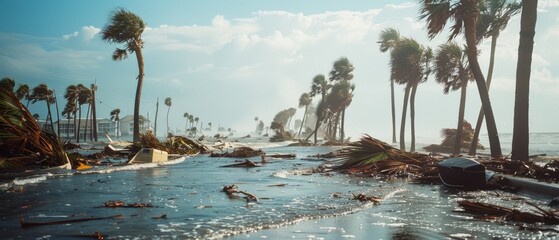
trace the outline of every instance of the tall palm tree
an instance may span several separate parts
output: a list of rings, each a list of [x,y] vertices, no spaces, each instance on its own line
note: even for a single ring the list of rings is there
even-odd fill
[[[405,37],[406,38],[401,38],[391,52],[391,60],[390,64],[393,80],[400,85],[405,85],[405,91],[404,98],[400,131],[400,149],[405,151],[405,129],[408,100],[410,103],[411,133],[412,134],[410,151],[415,151],[415,145],[414,102],[415,93],[419,83],[426,81],[430,68],[427,64],[431,56],[431,52],[430,48],[426,48],[421,45],[414,39]]]
[[[480,2],[480,19],[477,25],[477,36],[479,42],[485,38],[491,38],[491,43],[490,58],[486,82],[488,90],[490,86],[492,78],[494,66],[497,41],[501,31],[506,27],[510,18],[520,12],[521,4],[515,1],[501,0],[488,0]],[[479,136],[484,117],[483,108],[481,108],[479,112],[473,137],[468,154],[472,156],[476,154]]]
[[[142,52],[142,50],[144,43],[141,37],[146,25],[140,17],[133,13],[122,8],[118,8],[112,13],[108,23],[101,32],[102,34],[102,39],[109,43],[125,44],[124,49],[117,48],[112,57],[114,61],[119,61],[127,58],[128,52],[136,54],[139,72],[137,78],[138,81],[135,98],[134,112],[133,141],[135,142],[139,141],[140,133],[140,106],[141,96],[144,74],[144,62]]]
[[[530,79],[532,56],[535,32],[535,28],[537,17],[537,0],[531,1],[522,1],[521,28],[520,33],[517,68],[516,75],[515,105],[514,110],[514,119],[512,145],[512,152],[511,159],[527,161],[529,152],[529,93]]]
[[[453,39],[463,31],[466,40],[468,61],[472,72],[474,76],[484,111],[491,152],[491,157],[501,157],[502,153],[496,124],[485,80],[479,64],[477,56],[478,54],[476,38],[476,22],[480,15],[477,0],[420,0],[420,18],[427,20],[428,37],[433,38],[441,32],[448,21],[453,21],[449,40]]]
[[[168,106],[167,117],[166,121],[167,123],[167,134],[171,133],[170,132],[169,125],[169,116],[170,108],[172,105],[172,99],[169,97],[168,96],[165,100],[164,104],[167,106]]]
[[[339,104],[338,118],[341,117],[340,136],[340,141],[343,142],[344,140],[344,132],[345,110],[351,103],[353,94],[352,93],[355,87],[354,85],[349,82],[353,79],[353,73],[354,67],[352,63],[345,57],[341,57],[333,63],[332,69],[329,74],[329,80],[333,82],[336,81],[335,85],[336,87],[334,92],[334,86],[331,94],[336,94],[338,99],[337,104]],[[338,120],[336,120],[335,129],[337,129]],[[334,137],[336,135],[334,132]]]
[[[74,116],[77,110],[76,102],[74,101],[67,101],[67,102],[62,112],[62,116],[66,118],[67,122],[66,127],[66,139],[70,140],[70,134],[69,136],[70,130],[70,120],[75,117]]]
[[[119,119],[120,110],[118,107],[110,112],[110,120],[114,121],[117,125],[117,129],[116,134],[117,139],[119,139],[120,127],[120,117]]]
[[[310,96],[313,97],[320,94],[321,95],[321,99],[318,104],[316,112],[317,118],[315,125],[314,134],[314,144],[318,143],[317,142],[317,138],[318,130],[320,126],[320,122],[321,122],[324,116],[326,108],[325,99],[327,93],[330,87],[330,86],[326,80],[325,76],[323,74],[319,74],[314,77],[312,82]]]
[[[66,89],[66,91],[64,97],[67,101],[66,105],[68,108],[68,110],[72,110],[74,111],[70,113],[73,117],[74,122],[73,127],[74,125],[74,130],[73,132],[75,137],[78,142],[79,140],[78,130],[77,120],[78,102],[79,90],[77,86],[75,85],[69,85]]]
[[[81,130],[82,108],[83,105],[89,103],[91,95],[89,89],[82,84],[78,84],[77,87],[78,94],[77,98],[78,112],[79,116],[78,117],[78,129],[77,134],[78,138],[77,139],[79,143],[79,138]],[[84,128],[84,142],[86,138],[87,124],[87,115],[86,117],[86,128]]]
[[[301,132],[305,122],[308,109],[309,105],[312,103],[312,98],[311,98],[309,93],[304,93],[300,96],[299,101],[299,108],[304,107],[305,107],[305,112],[304,110],[303,118],[301,122],[300,128],[297,134],[298,135],[300,136]]]
[[[438,47],[434,61],[435,80],[444,86],[443,94],[447,94],[451,91],[461,90],[458,121],[457,130],[454,142],[453,154],[457,156],[460,152],[462,147],[462,141],[464,118],[465,107],[467,87],[468,82],[473,80],[473,76],[469,68],[465,52],[454,42],[449,42]]]
[[[392,49],[400,39],[400,35],[399,31],[394,28],[385,28],[380,34],[378,44],[379,42],[379,48],[382,53],[386,52]],[[392,126],[392,143],[397,143],[396,136],[396,125],[395,108],[394,85],[394,81],[391,73],[390,81],[391,95],[391,104]]]

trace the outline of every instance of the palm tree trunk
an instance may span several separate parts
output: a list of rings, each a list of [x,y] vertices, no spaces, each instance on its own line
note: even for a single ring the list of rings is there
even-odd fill
[[[416,83],[413,87],[411,92],[410,101],[410,113],[411,133],[411,143],[410,152],[415,152],[415,97],[418,85],[418,83]]]
[[[78,118],[77,134],[76,137],[78,144],[80,139],[80,135],[81,119],[81,105],[79,105],[78,110],[79,115]]]
[[[140,138],[140,123],[139,125],[140,117],[140,105],[142,88],[144,75],[144,62],[141,47],[138,47],[135,51],[136,54],[139,73],[137,78],[138,80],[135,98],[134,111],[133,137],[133,142],[138,142]],[[141,46],[141,43],[137,43],[136,46]],[[142,40],[137,40],[140,41]]]
[[[60,118],[59,118],[60,116],[57,100],[55,91],[53,89],[54,101],[55,99],[55,104],[57,115],[57,132],[56,136],[60,138]]]
[[[90,111],[90,106],[88,103],[88,107],[86,113],[85,124],[84,133],[84,137],[83,138],[85,143],[87,141],[88,125],[90,118],[89,119]]]
[[[317,139],[318,129],[320,126],[320,122],[321,120],[319,115],[321,114],[319,112],[317,115],[317,119],[315,124],[314,135],[314,142],[315,146],[317,143]]]
[[[47,100],[49,99],[45,100],[47,104],[48,111],[48,115],[47,118],[50,119],[50,125],[49,125],[51,128],[51,132],[54,134],[55,133],[54,128],[52,116],[49,100]]]
[[[301,124],[300,128],[297,135],[298,136],[300,137],[301,132],[304,125],[304,123],[305,121],[308,108],[308,104],[307,106],[306,104],[304,114]]]
[[[514,119],[512,145],[512,151],[511,160],[517,160],[528,161],[529,151],[529,91],[532,56],[535,32],[535,27],[537,19],[537,0],[531,1],[522,1],[521,25],[518,55],[516,78],[515,103],[514,112]]]
[[[344,132],[345,118],[345,107],[342,111],[341,122],[340,135],[341,133],[341,143],[344,143],[345,131]]]
[[[411,87],[407,86],[406,86],[403,104],[402,117],[401,116],[400,143],[400,150],[405,151],[405,128],[406,116],[408,101],[410,93]]]
[[[156,107],[155,117],[154,124],[154,136],[157,136],[157,126],[158,110],[159,102],[159,98],[157,98]],[[185,133],[186,135],[186,132]]]
[[[396,124],[395,109],[395,105],[394,86],[394,82],[391,78],[390,84],[391,88],[391,101],[392,119],[392,143],[396,143],[397,142],[396,137]]]
[[[479,136],[484,117],[483,110],[481,107],[479,112],[478,117],[474,131],[474,135],[469,149],[469,155],[472,156],[476,155],[476,154],[478,143]],[[490,55],[490,59],[487,77],[486,83],[488,91],[489,91],[490,86],[494,67],[497,38],[499,37],[495,33],[492,37]]]
[[[465,35],[468,49],[467,54],[469,63],[477,85],[486,121],[488,135],[490,144],[491,154],[492,157],[502,157],[502,153],[498,133],[494,116],[491,105],[486,83],[477,58],[476,33],[474,17],[466,16],[464,21]]]
[[[459,108],[458,124],[457,129],[453,152],[453,155],[459,155],[461,151],[462,145],[463,126],[464,122],[464,116],[466,99],[467,87],[467,81],[464,81],[463,85],[461,88],[461,94]]]
[[[168,123],[169,117],[170,107],[169,105],[166,117],[167,129],[167,135],[170,131],[169,126],[169,121]]]

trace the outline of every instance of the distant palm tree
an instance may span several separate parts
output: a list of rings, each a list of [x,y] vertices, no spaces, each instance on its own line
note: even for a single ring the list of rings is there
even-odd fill
[[[212,123],[210,122],[208,122],[208,126],[210,131],[211,131]]]
[[[535,32],[535,28],[537,16],[537,0],[531,1],[522,1],[521,25],[517,65],[515,99],[513,132],[512,145],[512,152],[511,159],[516,160],[529,161],[529,155],[529,93],[531,66]]]
[[[119,139],[120,127],[120,117],[119,119],[120,110],[118,107],[110,112],[110,120],[114,121],[117,125],[117,129],[116,134],[117,139]]]
[[[79,140],[77,120],[78,102],[79,90],[77,86],[75,85],[69,85],[66,89],[66,91],[64,97],[67,101],[65,110],[69,111],[72,110],[71,115],[73,116],[74,124],[73,123],[74,129],[74,136],[79,143]]]
[[[320,123],[323,119],[326,109],[325,98],[330,86],[326,80],[325,76],[323,74],[319,74],[314,77],[312,82],[310,96],[314,97],[320,94],[321,95],[321,99],[317,107],[316,113],[317,119],[315,124],[314,135],[314,144],[318,143],[317,142],[317,138],[318,130],[320,126]]]
[[[65,106],[65,107],[62,112],[62,116],[63,116],[67,119],[66,130],[66,139],[70,140],[69,132],[70,134],[70,120],[74,118],[77,110],[76,102],[74,101],[68,101]],[[75,127],[74,129],[74,134],[75,132]]]
[[[468,82],[473,80],[473,76],[469,68],[465,52],[454,42],[448,42],[448,43],[441,45],[437,51],[434,61],[435,80],[444,86],[443,94],[448,94],[450,91],[461,90],[458,121],[456,135],[454,141],[454,147],[452,153],[456,155],[460,154],[462,146],[465,104],[466,100],[466,91]]]
[[[185,135],[187,135],[188,129],[188,124],[189,114],[185,112],[183,115],[183,116],[186,120],[185,125]],[[211,126],[211,123],[208,124]]]
[[[300,96],[299,101],[299,108],[304,107],[305,107],[305,109],[299,130],[297,134],[299,136],[300,136],[302,129],[305,123],[307,113],[309,106],[312,102],[312,98],[311,98],[309,93],[304,93]]]
[[[165,100],[164,104],[167,106],[168,106],[167,117],[167,134],[171,133],[170,132],[169,123],[169,116],[170,108],[172,105],[172,99],[169,97],[168,96]]]
[[[53,91],[49,89],[47,85],[43,83],[41,83],[33,89],[31,94],[28,96],[28,100],[29,98],[33,104],[39,101],[45,101],[47,108],[48,111],[46,121],[47,119],[47,125],[49,120],[50,120],[50,124],[49,125],[51,129],[50,129],[54,134],[54,128],[52,119],[52,115],[50,107],[51,104],[54,103]]]
[[[83,104],[89,104],[91,96],[91,93],[89,89],[82,84],[78,84],[77,87],[78,94],[77,98],[78,108],[78,115],[79,113],[78,120],[78,132],[77,130],[78,141],[79,143],[79,138],[81,130],[82,108]],[[87,122],[87,115],[86,118],[86,127],[84,130],[84,141],[86,140]]]
[[[157,98],[156,105],[155,119],[154,122],[154,136],[157,136],[157,126],[158,112],[159,102],[159,98]]]
[[[29,90],[30,92],[29,86],[26,84],[20,84],[15,93],[18,99],[22,100],[23,99],[29,95]]]
[[[387,51],[392,49],[400,39],[400,35],[399,31],[394,28],[385,28],[380,34],[378,44],[379,42],[380,51],[383,53]],[[396,137],[395,108],[394,85],[394,81],[391,73],[390,82],[391,92],[391,96],[392,130],[392,143],[397,143]]]
[[[412,38],[402,38],[393,49],[391,52],[391,59],[390,66],[392,70],[392,74],[393,80],[397,83],[405,86],[405,91],[403,105],[400,134],[400,149],[405,151],[405,128],[407,108],[409,99],[410,105],[411,139],[411,146],[410,151],[415,152],[415,123],[414,119],[415,113],[414,102],[415,94],[418,84],[425,81],[430,72],[430,68],[427,63],[429,62],[432,55],[430,48],[425,48]]]
[[[332,82],[336,82],[332,87],[331,95],[335,95],[336,101],[330,102],[337,106],[333,112],[337,113],[336,124],[333,124],[336,130],[338,125],[338,120],[341,116],[340,137],[340,141],[343,142],[344,140],[345,111],[347,107],[351,104],[353,95],[354,85],[349,82],[353,79],[353,73],[354,67],[352,63],[345,57],[341,57],[333,63],[333,67],[329,74],[329,80]],[[336,134],[335,130],[333,135],[335,140]]]
[[[137,54],[136,55],[139,71],[137,78],[138,82],[136,92],[134,110],[133,141],[135,142],[139,141],[140,133],[140,106],[141,96],[144,74],[144,62],[142,52],[142,50],[144,43],[141,37],[146,25],[140,17],[129,11],[122,8],[118,8],[112,13],[108,23],[101,32],[102,34],[102,39],[109,43],[114,43],[125,44],[124,49],[117,48],[113,54],[113,60],[118,61],[125,59],[127,56],[128,52]]]
[[[195,125],[196,127],[197,126],[199,121],[199,117],[195,117],[194,119]],[[197,132],[197,128],[195,127],[195,131],[194,136],[196,136]]]
[[[510,18],[520,12],[521,8],[521,4],[515,1],[501,0],[487,0],[480,2],[480,19],[477,24],[477,34],[476,34],[478,42],[486,38],[491,38],[491,43],[490,58],[486,82],[487,88],[489,89],[492,79],[497,41],[501,31],[505,29]],[[468,154],[473,156],[476,154],[479,136],[484,117],[483,108],[480,108],[477,121],[474,130],[475,130]]]
[[[496,123],[491,104],[485,80],[478,61],[478,55],[476,31],[476,21],[480,15],[477,0],[420,0],[420,19],[426,19],[427,23],[427,29],[429,38],[433,38],[441,32],[448,21],[453,21],[453,25],[450,27],[451,33],[448,40],[454,39],[457,36],[464,30],[464,36],[466,40],[468,61],[472,72],[474,76],[484,111],[491,152],[491,157],[502,157],[502,153]]]

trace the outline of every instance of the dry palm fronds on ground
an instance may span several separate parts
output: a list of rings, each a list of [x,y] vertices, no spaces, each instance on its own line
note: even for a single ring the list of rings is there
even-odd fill
[[[479,202],[475,202],[467,200],[463,200],[458,202],[459,206],[463,208],[466,212],[483,215],[481,218],[486,219],[500,219],[508,221],[515,221],[515,222],[532,223],[559,224],[559,215],[557,212],[550,210],[546,210],[531,203],[527,202],[525,203],[535,208],[535,212],[525,212],[515,209],[509,208],[487,203]]]
[[[366,174],[385,174],[393,176],[421,175],[435,167],[434,163],[437,161],[428,155],[415,153],[411,153],[399,150],[382,141],[375,139],[368,135],[364,135],[359,141],[352,143],[339,154],[343,163],[336,169],[348,172]]]
[[[559,161],[553,160],[543,166],[538,164],[533,161],[514,161],[507,159],[499,159],[483,160],[483,159],[479,161],[489,170],[501,173],[524,177],[547,181],[554,182],[559,182]]]
[[[227,152],[223,153],[212,153],[211,152],[210,157],[219,157],[240,158],[246,158],[258,156],[265,154],[262,150],[258,149],[258,150],[253,149],[249,147],[237,147],[231,153]]]
[[[160,150],[168,152],[170,154],[193,155],[201,152],[202,153],[207,152],[207,148],[203,145],[185,137],[177,136],[172,136],[166,139],[167,141],[162,142],[157,139],[151,132],[149,132],[140,135],[140,142],[134,144],[132,148],[132,152],[136,152],[140,150],[140,148],[151,148]]]
[[[41,129],[38,123],[28,110],[13,93],[0,88],[0,168],[26,168],[35,166],[48,167],[60,166],[67,163],[67,159],[62,144],[54,133]]]

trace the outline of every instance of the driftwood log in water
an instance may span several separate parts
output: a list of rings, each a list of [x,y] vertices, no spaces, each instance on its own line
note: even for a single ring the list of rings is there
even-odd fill
[[[107,217],[96,217],[80,218],[64,220],[55,221],[43,222],[26,222],[22,216],[20,219],[20,223],[22,228],[25,228],[39,226],[51,225],[64,224],[78,222],[82,222],[96,220],[112,219],[117,218],[122,218],[122,215],[118,214],[120,215],[115,215]]]
[[[257,165],[249,160],[247,158],[244,162],[233,164],[221,166],[222,167],[243,167],[250,168],[255,167],[259,167],[261,166]]]
[[[125,202],[121,201],[109,201],[105,203],[104,203],[103,207],[110,208],[146,208],[153,207],[151,204],[147,203],[138,203],[126,204]]]
[[[368,196],[362,193],[360,193],[356,195],[353,193],[352,192],[353,198],[353,200],[358,200],[361,202],[372,202],[375,204],[380,204],[380,202],[382,199],[381,197],[373,196]]]
[[[247,202],[258,202],[258,198],[254,195],[245,191],[239,190],[238,191],[238,187],[234,184],[230,185],[228,185],[223,187],[222,191],[224,192],[231,198],[235,197],[236,192],[237,193],[245,195]]]
[[[264,157],[275,158],[290,159],[294,159],[296,158],[296,154],[268,154],[264,155]]]
[[[240,158],[246,158],[258,156],[265,154],[262,150],[258,149],[258,150],[253,149],[249,147],[237,147],[231,153],[227,152],[223,153],[212,153],[211,152],[210,157],[219,157]]]

